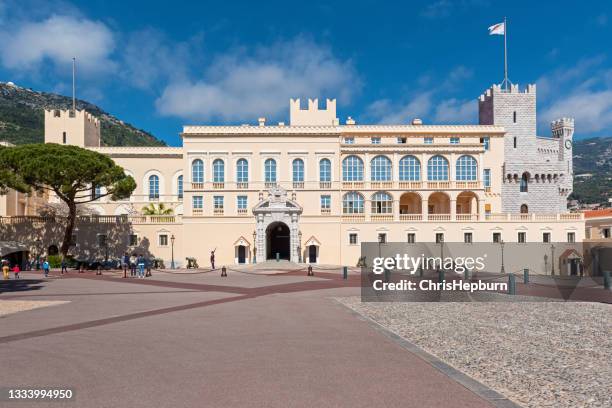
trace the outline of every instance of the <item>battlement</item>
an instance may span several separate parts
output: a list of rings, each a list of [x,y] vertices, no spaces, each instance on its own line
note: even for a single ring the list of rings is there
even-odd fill
[[[64,119],[74,119],[79,120],[81,119],[97,127],[101,126],[98,118],[88,112],[84,110],[78,110],[73,111],[72,109],[45,109],[45,120]]]
[[[318,99],[308,99],[308,105],[307,109],[301,109],[301,102],[299,98],[295,99],[291,98],[290,101],[290,126],[336,126],[340,123],[336,115],[336,99],[326,99],[326,105],[325,109],[319,109]]]
[[[569,128],[574,128],[574,119],[572,118],[563,117],[563,118],[558,119],[551,122],[551,129],[556,130],[554,129]]]
[[[529,84],[521,90],[519,84],[511,84],[510,88],[506,90],[502,88],[500,84],[494,84],[489,88],[479,97],[479,101],[483,102],[490,99],[496,95],[521,94],[529,94],[536,95],[536,84]]]

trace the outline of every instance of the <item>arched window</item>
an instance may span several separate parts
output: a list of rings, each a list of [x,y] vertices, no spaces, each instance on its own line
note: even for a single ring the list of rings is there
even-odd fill
[[[219,183],[223,183],[224,181],[224,161],[220,159],[217,159],[213,161],[213,182]]]
[[[428,180],[433,181],[445,181],[449,180],[449,165],[447,160],[443,156],[437,155],[430,158],[428,162]]]
[[[377,156],[371,160],[371,181],[390,181],[392,178],[392,167],[390,159],[385,156]]]
[[[204,181],[204,168],[203,161],[199,159],[197,159],[192,162],[192,182],[197,183],[203,183]]]
[[[272,182],[276,182],[277,180],[277,172],[276,161],[273,159],[267,159],[264,164],[265,176],[265,182],[271,183]]]
[[[526,214],[527,212],[528,214],[528,205],[526,204],[522,204],[520,208],[520,213]]]
[[[343,200],[343,214],[364,214],[364,199],[362,195],[358,193],[354,192],[349,192],[344,195]]]
[[[416,157],[412,156],[405,156],[400,160],[399,165],[399,181],[419,181],[421,169],[420,168],[420,161]]]
[[[520,181],[520,192],[528,192],[528,184],[529,176],[527,173],[523,173],[523,174]]]
[[[387,193],[383,192],[376,192],[372,197],[372,202],[371,200],[372,208],[372,214],[392,214],[392,200],[391,196]]]
[[[463,155],[457,159],[456,166],[456,180],[461,181],[477,181],[477,162],[475,158],[471,156],[467,155]]]
[[[321,182],[327,182],[331,181],[331,160],[325,158],[319,161],[319,177]]]
[[[148,180],[149,188],[149,199],[158,199],[159,197],[159,177],[156,175],[151,175]]]
[[[248,182],[248,161],[245,159],[240,159],[237,161],[236,168],[236,181],[239,183],[244,183]]]
[[[183,175],[179,175],[177,179],[177,195],[179,199],[182,199],[183,197]]]
[[[292,177],[293,177],[292,181],[295,182],[303,182],[304,180],[304,163],[302,159],[294,159],[292,165]]]
[[[355,156],[347,156],[343,161],[343,181],[363,181],[363,161],[359,157]]]

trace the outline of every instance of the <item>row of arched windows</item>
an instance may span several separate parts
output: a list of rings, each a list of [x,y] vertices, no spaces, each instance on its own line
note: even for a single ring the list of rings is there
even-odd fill
[[[365,200],[362,194],[355,192],[348,192],[343,197],[342,203],[343,205],[343,214],[364,214],[364,206]],[[376,192],[371,196],[372,213],[377,214],[391,214],[393,211],[393,200],[390,194],[383,192]]]
[[[475,158],[468,155],[463,155],[456,160],[456,180],[461,181],[476,181],[478,178],[478,166]],[[427,179],[431,181],[445,181],[449,180],[449,162],[445,157],[437,155],[430,158],[427,163]],[[399,181],[421,181],[421,162],[414,156],[404,156],[399,163]],[[342,173],[343,181],[364,181],[364,165],[362,159],[356,156],[347,156],[342,163]],[[371,162],[371,181],[392,181],[392,164],[390,159],[385,156],[375,156]]]

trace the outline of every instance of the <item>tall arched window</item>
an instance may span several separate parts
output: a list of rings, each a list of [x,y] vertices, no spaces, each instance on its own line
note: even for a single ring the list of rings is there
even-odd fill
[[[529,177],[528,173],[523,173],[523,174],[520,181],[520,192],[528,192],[528,183]]]
[[[405,156],[400,160],[399,165],[399,181],[419,181],[420,179],[421,168],[420,167],[420,161],[416,157],[412,156]]]
[[[225,174],[224,173],[224,161],[220,159],[217,159],[213,161],[213,182],[219,183],[223,183]]]
[[[239,183],[244,183],[248,182],[248,161],[245,159],[240,159],[237,161],[236,168],[236,181]]]
[[[293,177],[292,181],[295,182],[303,182],[304,180],[304,163],[302,159],[294,159],[292,165],[292,177]]]
[[[475,158],[471,156],[467,155],[463,155],[457,159],[456,166],[456,180],[461,181],[477,181],[477,162]]]
[[[522,204],[520,208],[520,213],[524,213],[524,214],[528,213],[528,205],[526,204]]]
[[[392,169],[391,160],[384,156],[377,156],[371,160],[371,181],[390,181],[392,178]]]
[[[358,193],[354,192],[349,192],[344,195],[343,200],[343,214],[360,214],[364,213],[364,199],[362,195]]]
[[[179,175],[177,179],[177,195],[179,199],[182,199],[183,197],[183,175]]]
[[[347,156],[343,161],[342,167],[343,169],[343,181],[363,181],[363,161],[359,157],[355,156]]]
[[[387,193],[383,192],[378,192],[373,194],[371,202],[372,206],[372,214],[392,214],[392,200],[391,196]]]
[[[192,182],[197,183],[203,183],[204,181],[204,168],[203,161],[199,159],[197,159],[192,162]]]
[[[265,178],[265,182],[271,183],[277,181],[277,172],[276,161],[273,159],[267,159],[264,164]]]
[[[428,180],[433,181],[445,181],[449,180],[449,165],[447,160],[443,156],[437,155],[430,158],[428,162]]]
[[[158,199],[159,197],[159,177],[156,175],[151,175],[148,180],[149,186],[149,199]]]
[[[331,181],[331,160],[325,158],[319,161],[319,177],[321,182],[327,182]]]

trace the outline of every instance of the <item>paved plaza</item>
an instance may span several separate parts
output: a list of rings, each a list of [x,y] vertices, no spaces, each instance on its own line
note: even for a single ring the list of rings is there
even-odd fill
[[[40,273],[24,273],[22,282],[3,283],[0,299],[0,310],[12,308],[11,312],[0,317],[0,358],[3,368],[2,386],[31,387],[68,387],[75,390],[75,400],[61,403],[19,402],[5,406],[61,407],[369,407],[373,406],[432,407],[511,407],[516,405],[502,395],[445,364],[429,354],[415,350],[392,334],[346,307],[339,299],[352,299],[359,294],[359,271],[351,270],[346,281],[340,269],[315,269],[315,277],[308,277],[304,268],[283,266],[283,270],[263,267],[228,271],[228,277],[221,277],[219,271],[156,271],[147,279],[123,278],[120,272],[106,272],[101,277],[89,272],[41,279]]]

